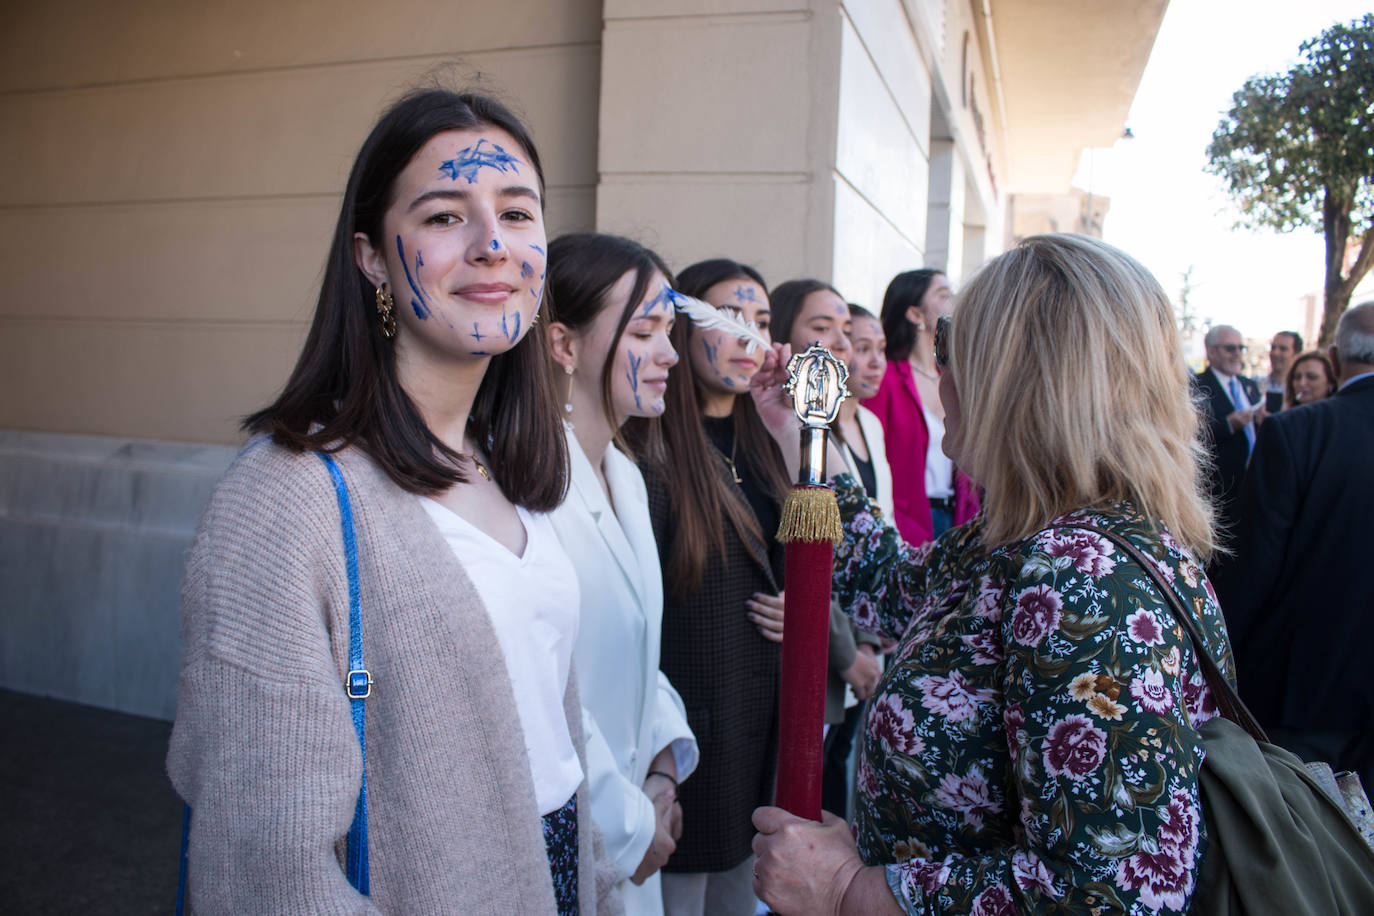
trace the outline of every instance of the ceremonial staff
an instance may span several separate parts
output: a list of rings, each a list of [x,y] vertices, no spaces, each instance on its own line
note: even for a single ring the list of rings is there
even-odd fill
[[[784,503],[777,539],[785,546],[784,634],[782,652],[779,750],[776,804],[792,814],[818,821],[821,817],[821,779],[833,550],[843,534],[834,492],[825,484],[829,430],[846,395],[847,367],[825,348],[815,345],[792,357],[787,366],[789,379],[785,387],[800,422],[801,464],[798,479]]]

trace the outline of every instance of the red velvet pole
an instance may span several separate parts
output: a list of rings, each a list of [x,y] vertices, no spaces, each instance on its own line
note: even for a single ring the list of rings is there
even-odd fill
[[[817,821],[821,820],[821,777],[823,749],[823,726],[828,659],[829,615],[834,546],[829,540],[815,541],[793,541],[786,544],[784,631],[781,661],[780,729],[776,805],[795,815]]]

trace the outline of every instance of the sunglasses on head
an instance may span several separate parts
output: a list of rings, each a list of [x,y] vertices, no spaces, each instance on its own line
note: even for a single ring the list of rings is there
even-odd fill
[[[945,315],[938,318],[936,324],[934,342],[934,357],[937,367],[941,370],[947,369],[949,362],[949,341],[952,316]]]

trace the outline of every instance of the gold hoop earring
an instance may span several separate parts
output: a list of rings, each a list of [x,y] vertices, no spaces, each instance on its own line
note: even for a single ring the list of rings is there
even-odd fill
[[[394,314],[394,300],[387,287],[387,283],[383,282],[376,290],[376,309],[380,319],[382,335],[389,339],[394,338],[396,331],[396,322]]]

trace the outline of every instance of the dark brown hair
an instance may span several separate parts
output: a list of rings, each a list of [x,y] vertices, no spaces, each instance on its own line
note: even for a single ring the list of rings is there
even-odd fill
[[[746,547],[757,539],[767,543],[775,532],[764,532],[747,501],[734,483],[725,460],[706,439],[700,403],[701,384],[687,355],[696,330],[689,319],[676,322],[671,340],[681,358],[670,372],[665,413],[658,419],[633,418],[626,423],[625,436],[668,491],[672,522],[665,580],[667,593],[682,599],[699,589],[706,564],[713,555],[725,559],[724,524],[727,518]],[[736,396],[732,412],[739,457],[737,461],[781,503],[790,488],[785,462],[754,407],[752,397],[744,393]],[[677,289],[699,299],[712,287],[727,280],[750,280],[767,289],[757,270],[722,257],[693,264],[678,274]]]
[[[346,185],[312,325],[294,370],[277,400],[244,420],[246,430],[268,434],[291,450],[338,450],[355,443],[385,470],[397,485],[412,493],[435,494],[467,480],[456,464],[461,456],[434,436],[398,380],[393,342],[382,335],[374,310],[374,289],[354,261],[354,234],[361,231],[380,249],[383,218],[392,201],[396,178],[428,140],[440,132],[486,126],[502,129],[514,139],[537,172],[542,203],[545,177],[529,132],[503,104],[483,95],[431,89],[412,92],[393,105],[380,119],[360,149]],[[570,469],[553,387],[543,323],[535,324],[514,348],[491,359],[475,396],[467,432],[486,449],[506,499],[532,510],[549,511],[562,502]]]
[[[1297,367],[1304,362],[1317,361],[1322,367],[1329,386],[1328,397],[1336,392],[1338,388],[1337,379],[1332,364],[1325,354],[1317,350],[1313,350],[1296,355],[1289,367],[1284,385],[1285,393],[1285,407],[1297,406],[1295,379]]]
[[[772,311],[772,336],[774,340],[783,343],[789,343],[797,319],[801,313],[805,298],[815,292],[828,291],[843,299],[836,289],[828,283],[814,279],[800,279],[783,282],[769,294]]]
[[[635,271],[635,282],[612,339],[618,342],[633,314],[634,308],[646,294],[654,272],[659,271],[671,287],[674,277],[659,255],[633,240],[615,235],[589,232],[566,234],[555,239],[549,244],[546,287],[552,319],[581,334],[606,307],[606,295],[627,272]],[[612,389],[613,360],[608,357],[603,364],[601,376],[603,408],[608,419],[614,424]],[[615,434],[617,444],[628,448],[617,427]]]
[[[919,306],[935,277],[943,275],[942,271],[931,269],[919,269],[903,272],[895,276],[886,289],[881,310],[881,321],[887,343],[886,354],[889,361],[899,362],[907,359],[916,340],[916,330],[906,313],[911,306]]]

